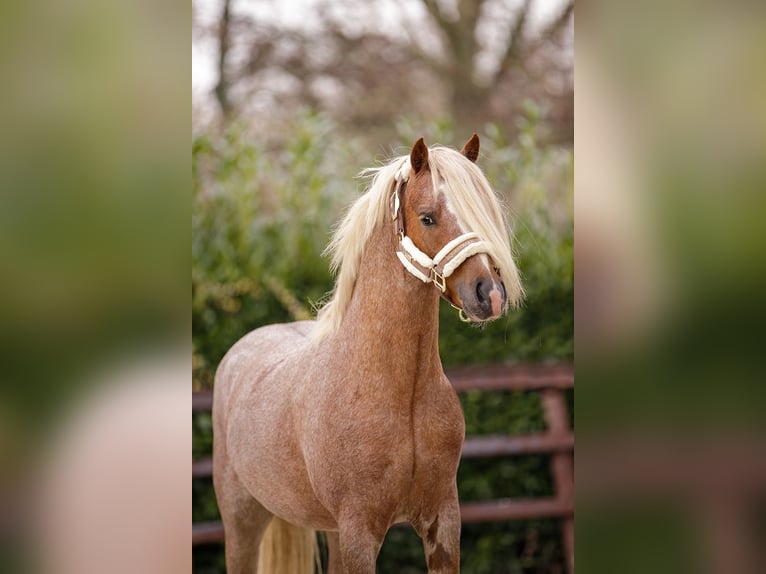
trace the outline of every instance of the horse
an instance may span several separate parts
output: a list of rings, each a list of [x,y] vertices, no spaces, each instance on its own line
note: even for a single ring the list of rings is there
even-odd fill
[[[326,248],[336,277],[334,289],[314,320],[264,326],[247,334],[228,351],[218,367],[214,384],[214,485],[225,533],[227,572],[312,572],[319,566],[316,531],[325,531],[329,574],[372,574],[385,534],[394,523],[410,523],[422,540],[429,573],[459,573],[461,520],[455,479],[466,430],[461,405],[443,370],[438,349],[438,314],[440,297],[457,308],[462,320],[479,323],[497,319],[524,296],[511,248],[509,231],[498,199],[477,164],[480,142],[475,133],[459,151],[443,146],[427,147],[422,137],[415,142],[408,154],[363,172],[372,177],[369,188],[350,208]]]

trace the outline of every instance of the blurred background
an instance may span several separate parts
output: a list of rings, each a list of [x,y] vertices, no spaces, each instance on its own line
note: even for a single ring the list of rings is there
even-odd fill
[[[365,189],[355,174],[392,156],[407,153],[417,137],[425,136],[427,143],[460,147],[474,131],[482,137],[479,163],[507,207],[515,252],[528,296],[524,306],[481,331],[462,324],[448,305],[442,308],[440,350],[446,368],[470,364],[572,363],[573,355],[573,2],[554,0],[459,0],[294,1],[197,0],[193,1],[192,286],[193,390],[209,390],[220,358],[239,337],[260,325],[313,317],[313,306],[333,287],[323,250],[346,207]],[[560,520],[554,517],[464,525],[461,563],[464,572],[566,572]],[[464,459],[458,475],[461,502],[506,498],[543,498],[555,495],[549,455],[529,454],[520,457]],[[547,429],[539,392],[497,390],[461,393],[469,435],[541,433]],[[421,542],[411,529],[392,529],[377,560],[380,572],[426,572]],[[193,519],[198,524],[219,519],[209,476],[194,478]],[[224,572],[223,549],[219,543],[194,546],[194,572]],[[210,414],[201,410],[193,415],[195,461],[211,455]],[[574,399],[570,388],[566,395],[571,414]]]

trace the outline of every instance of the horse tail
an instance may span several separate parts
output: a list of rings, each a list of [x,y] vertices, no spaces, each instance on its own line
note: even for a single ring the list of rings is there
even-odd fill
[[[316,532],[306,528],[295,526],[275,516],[265,532],[260,547],[257,573],[262,574],[313,574],[322,571]]]

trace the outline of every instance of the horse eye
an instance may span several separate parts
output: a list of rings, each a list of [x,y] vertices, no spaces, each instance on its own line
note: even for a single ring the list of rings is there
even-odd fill
[[[432,226],[436,224],[435,220],[432,216],[426,215],[420,217],[420,219],[421,223],[425,226]]]

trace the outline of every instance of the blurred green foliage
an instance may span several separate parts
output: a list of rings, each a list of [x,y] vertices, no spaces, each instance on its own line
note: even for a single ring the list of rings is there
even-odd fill
[[[192,298],[193,388],[210,388],[217,363],[238,338],[261,325],[312,317],[314,307],[331,288],[333,280],[322,252],[344,209],[363,191],[357,172],[395,154],[407,153],[415,138],[425,134],[428,144],[441,143],[457,147],[471,134],[454,135],[449,121],[419,128],[414,121],[402,120],[396,125],[401,140],[384,154],[362,140],[339,137],[337,129],[322,115],[307,113],[297,117],[279,133],[262,136],[235,125],[221,134],[201,133],[193,138]],[[479,163],[508,209],[514,237],[513,244],[527,294],[525,304],[502,319],[479,329],[464,325],[448,305],[441,306],[440,350],[445,366],[480,363],[563,360],[573,359],[573,161],[570,149],[539,147],[535,135],[542,112],[530,103],[519,124],[519,138],[508,142],[501,127],[488,124],[481,133],[482,149]],[[558,523],[553,519],[465,526],[462,539],[463,572],[562,572],[563,562]],[[526,456],[509,459],[475,459],[463,461],[457,475],[461,500],[545,496],[553,493],[547,456]],[[461,395],[468,435],[528,433],[544,431],[544,421],[537,393],[469,392]],[[380,572],[426,572],[421,542],[411,529],[399,528],[390,531],[377,562]],[[218,519],[211,480],[194,480],[193,519],[197,521]],[[193,456],[210,454],[212,442],[209,414],[193,415]],[[223,564],[221,547],[201,547],[194,550],[195,572],[222,572]]]

